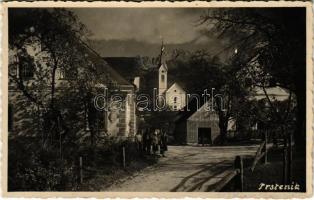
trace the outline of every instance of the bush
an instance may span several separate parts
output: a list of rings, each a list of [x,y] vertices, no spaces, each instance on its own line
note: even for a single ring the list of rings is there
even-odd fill
[[[75,184],[74,170],[75,166],[71,159],[60,159],[58,152],[51,149],[47,150],[42,149],[40,143],[34,138],[21,138],[9,141],[8,162],[8,191],[50,191],[54,190],[59,191],[67,189]]]
[[[8,187],[9,191],[53,191],[76,190],[78,187],[79,161],[79,157],[82,156],[83,162],[84,175],[91,177],[97,172],[97,169],[106,169],[110,173],[111,171],[122,167],[122,147],[125,147],[126,162],[127,166],[132,162],[137,161],[147,161],[137,150],[135,142],[128,140],[117,140],[115,139],[99,141],[96,146],[92,147],[89,145],[63,145],[63,154],[61,160],[58,147],[47,149],[43,149],[39,139],[33,138],[24,138],[20,137],[18,138],[9,140],[8,163]]]

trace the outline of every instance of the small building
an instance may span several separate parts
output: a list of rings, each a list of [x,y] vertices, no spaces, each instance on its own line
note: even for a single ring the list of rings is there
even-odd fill
[[[204,103],[198,110],[196,105],[199,103],[192,99],[189,105],[191,110],[186,110],[179,113],[179,115],[175,121],[175,139],[178,143],[183,144],[216,144],[219,137],[220,132],[219,123],[219,119],[218,114],[213,111],[209,110],[209,102]]]

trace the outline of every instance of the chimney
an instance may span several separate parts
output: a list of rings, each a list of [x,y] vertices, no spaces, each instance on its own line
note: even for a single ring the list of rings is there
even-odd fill
[[[138,75],[136,78],[135,76],[133,83],[136,87],[136,91],[138,91],[140,86],[140,78]]]

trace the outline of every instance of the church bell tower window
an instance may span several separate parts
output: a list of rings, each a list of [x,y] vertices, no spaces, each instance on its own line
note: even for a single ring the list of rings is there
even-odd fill
[[[161,81],[164,82],[165,80],[165,75],[163,73],[161,76]]]

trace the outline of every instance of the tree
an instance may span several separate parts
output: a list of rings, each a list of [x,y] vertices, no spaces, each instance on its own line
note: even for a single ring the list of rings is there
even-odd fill
[[[178,79],[185,83],[190,93],[196,94],[201,97],[205,89],[210,90],[214,89],[215,93],[214,95],[219,95],[223,98],[215,98],[215,110],[219,116],[219,123],[221,140],[220,140],[223,145],[226,139],[228,123],[231,117],[236,116],[236,113],[242,105],[237,102],[245,100],[247,93],[243,83],[244,79],[239,72],[241,68],[237,60],[232,57],[224,63],[219,60],[217,56],[212,56],[207,52],[201,50],[193,53],[185,53],[180,56],[177,56],[174,62],[177,67],[175,67],[174,73]]]
[[[297,146],[304,148],[305,146],[305,66],[305,8],[280,8],[264,9],[246,8],[244,9],[218,9],[214,11],[210,11],[205,15],[201,17],[201,23],[209,23],[213,24],[214,30],[219,37],[226,37],[230,39],[230,44],[225,50],[237,47],[239,50],[237,57],[241,67],[246,68],[254,67],[254,72],[261,72],[256,76],[253,72],[251,78],[257,82],[261,83],[264,91],[266,87],[279,86],[290,91],[296,96],[297,108],[297,124],[294,136]],[[281,119],[283,123],[285,119]]]
[[[21,165],[25,168],[39,167],[34,170],[36,178],[41,177],[44,169],[48,174],[43,177],[49,179],[55,175],[49,173],[51,162],[56,174],[59,174],[62,180],[67,177],[66,173],[75,176],[71,171],[81,147],[86,147],[89,140],[91,146],[95,146],[97,135],[96,125],[98,118],[93,103],[93,99],[98,90],[95,86],[100,83],[108,84],[108,75],[103,68],[104,62],[100,56],[87,46],[84,38],[87,33],[85,28],[71,11],[61,9],[11,9],[9,13],[9,47],[10,51],[9,76],[9,85],[18,90],[26,100],[21,105],[24,113],[30,113],[29,117],[34,117],[33,122],[38,124],[39,128],[30,130],[35,137],[25,147],[31,158],[29,163],[35,163],[34,166]],[[15,185],[16,172],[10,170],[10,176],[13,181],[11,185]],[[20,104],[20,100],[11,98],[11,103]],[[46,187],[58,187],[62,184],[58,182]],[[15,157],[14,151],[11,150],[10,163]],[[86,134],[85,128],[89,129],[90,135]],[[37,148],[40,142],[42,148]],[[43,159],[40,159],[43,154]]]
[[[96,73],[96,67],[91,60],[94,53],[88,47],[83,40],[84,36],[87,32],[84,26],[80,23],[72,12],[62,9],[20,9],[9,12],[10,27],[9,28],[9,45],[11,50],[17,52],[15,62],[10,64],[10,71],[17,69],[21,72],[25,66],[32,66],[34,75],[31,79],[27,79],[20,73],[18,77],[14,72],[9,74],[10,79],[30,102],[43,111],[43,123],[42,132],[47,133],[44,138],[43,145],[48,144],[49,136],[51,133],[56,137],[61,134],[65,136],[69,133],[75,134],[85,127],[84,111],[92,113],[92,99],[95,85],[101,75]],[[90,127],[92,144],[94,139],[94,129]],[[36,48],[32,51],[29,51],[29,47]],[[90,117],[94,115],[87,115]]]

